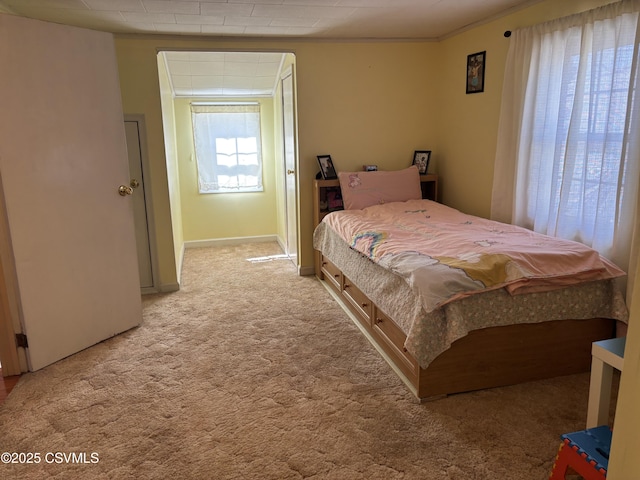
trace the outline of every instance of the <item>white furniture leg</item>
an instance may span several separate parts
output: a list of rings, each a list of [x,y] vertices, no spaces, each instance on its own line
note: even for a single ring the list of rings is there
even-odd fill
[[[614,368],[620,371],[623,371],[624,357],[624,352],[626,341],[626,337],[599,341],[592,343],[592,363],[589,394],[587,418],[587,428],[591,428],[603,425],[608,425],[609,421],[609,410],[611,398],[611,391],[613,372]]]
[[[607,425],[609,420],[609,411],[611,395],[611,388],[613,372],[613,367],[607,364],[600,359],[594,356],[592,359],[592,363],[590,384],[586,427],[590,428],[602,425]]]

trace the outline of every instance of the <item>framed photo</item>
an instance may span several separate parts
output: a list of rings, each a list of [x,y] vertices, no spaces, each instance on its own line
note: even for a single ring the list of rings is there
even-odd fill
[[[377,171],[378,169],[377,165],[365,165],[367,164],[363,165],[363,171]]]
[[[467,94],[476,93],[484,92],[485,67],[486,59],[486,51],[482,51],[467,56],[467,68],[466,91]]]
[[[330,155],[319,155],[317,157],[323,179],[327,180],[332,179],[338,179],[337,174],[335,169]]]
[[[424,175],[427,174],[430,159],[431,151],[415,151],[414,154],[413,161],[412,165],[417,165],[420,175]]]

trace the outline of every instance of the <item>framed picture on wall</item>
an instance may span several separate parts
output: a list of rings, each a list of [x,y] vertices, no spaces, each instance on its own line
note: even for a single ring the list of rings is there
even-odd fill
[[[323,179],[327,180],[332,179],[337,179],[337,174],[335,169],[330,155],[319,155],[317,157]]]
[[[482,51],[467,56],[467,67],[466,90],[466,94],[476,93],[484,92],[485,65],[486,61],[486,51]]]
[[[420,175],[424,175],[427,174],[430,159],[431,151],[425,151],[419,150],[414,152],[414,155],[412,165],[417,165]]]

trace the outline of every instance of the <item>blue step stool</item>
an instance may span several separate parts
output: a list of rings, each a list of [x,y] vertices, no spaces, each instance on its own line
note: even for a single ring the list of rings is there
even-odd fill
[[[600,426],[585,430],[561,435],[562,441],[549,480],[564,480],[569,467],[586,480],[602,480],[606,478],[608,466],[610,448],[612,436],[612,431],[609,426]]]

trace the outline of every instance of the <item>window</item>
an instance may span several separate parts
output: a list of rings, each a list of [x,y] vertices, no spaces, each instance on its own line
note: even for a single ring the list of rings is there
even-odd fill
[[[585,54],[580,52],[582,32],[578,29],[572,29],[564,46],[564,56],[549,63],[548,67],[541,70],[535,83],[537,88],[533,114],[533,141],[528,153],[526,194],[519,199],[522,203],[520,222],[537,231],[583,242],[609,253],[614,238],[619,198],[624,195],[625,173],[625,144],[629,137],[627,114],[631,109],[633,95],[628,95],[633,61],[633,45],[624,45],[592,50]],[[548,108],[557,104],[557,110]]]
[[[495,169],[492,218],[510,221],[538,232],[581,242],[594,248],[624,269],[628,268],[639,174],[639,108],[636,96],[639,81],[637,36],[639,16],[636,3],[623,2],[515,32],[507,62]],[[510,192],[511,200],[501,193],[500,189]],[[512,208],[507,217],[502,204]]]
[[[198,172],[199,193],[257,192],[263,190],[262,181],[261,141],[260,132],[260,104],[215,105],[191,104],[195,150]]]

